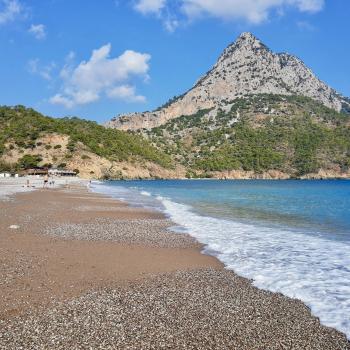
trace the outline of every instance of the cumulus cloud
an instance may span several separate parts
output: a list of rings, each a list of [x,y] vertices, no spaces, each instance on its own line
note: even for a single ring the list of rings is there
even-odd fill
[[[15,20],[21,15],[23,8],[19,1],[17,0],[0,0],[0,26],[1,24],[5,24],[7,23]]]
[[[298,7],[300,11],[311,12],[317,12],[323,9],[324,5],[324,0],[297,0],[291,2],[295,2]]]
[[[65,97],[61,94],[56,94],[50,98],[50,103],[58,105],[62,105],[66,107],[67,108],[71,108],[74,106],[74,102],[70,99],[71,98]]]
[[[219,0],[178,0],[174,2],[170,0],[139,0],[135,7],[140,12],[145,14],[152,13],[156,13],[158,18],[162,19],[166,29],[173,31],[179,24],[178,18],[184,17],[190,20],[194,20],[206,16],[219,18],[225,20],[244,20],[250,23],[259,24],[267,20],[271,12],[275,10],[281,12],[285,9],[293,7],[302,12],[314,13],[323,9],[325,0]],[[169,13],[172,13],[172,22],[169,22]],[[178,17],[174,18],[174,13]]]
[[[56,68],[56,64],[53,62],[49,63],[51,64],[43,65],[41,64],[39,59],[38,58],[34,59],[33,59],[28,62],[28,69],[30,73],[38,75],[44,79],[48,81],[52,81],[52,73],[55,68]]]
[[[145,97],[141,95],[137,95],[135,90],[136,90],[134,86],[126,85],[122,85],[113,88],[107,91],[107,96],[111,98],[121,99],[126,101],[133,102],[144,102],[146,101]]]
[[[158,15],[165,6],[166,2],[166,0],[139,0],[135,3],[134,7],[135,9],[143,14],[155,13]]]
[[[144,15],[154,15],[163,22],[163,25],[166,30],[170,32],[174,32],[179,25],[180,24],[177,18],[175,13],[169,8],[168,3],[169,5],[169,0],[137,0],[134,4],[134,9]],[[176,10],[176,6],[174,2],[172,9]]]
[[[302,31],[311,31],[311,32],[316,30],[316,27],[314,26],[310,23],[306,21],[297,21],[296,23],[298,28]]]
[[[244,0],[222,0],[219,2],[215,0],[182,0],[182,9],[189,18],[191,19],[205,15],[216,17],[228,20],[242,19],[254,24],[258,24],[264,21],[268,18],[271,11],[275,9],[281,9],[290,6],[296,7],[299,11],[306,12],[316,12],[321,10],[324,5],[324,0]]]
[[[165,29],[169,32],[174,32],[180,24],[178,19],[170,18],[171,17],[164,19],[164,25]]]
[[[44,25],[42,24],[34,25],[33,23],[28,30],[29,33],[33,35],[36,39],[40,40],[45,38],[46,36],[46,29]]]
[[[75,67],[71,64],[72,53],[67,58],[67,62],[59,74],[63,84],[60,92],[53,96],[50,100],[51,103],[63,105],[68,108],[78,105],[82,105],[98,101],[103,95],[109,98],[116,98],[131,102],[144,102],[146,97],[136,94],[136,87],[129,83],[136,77],[148,79],[148,76],[150,55],[128,50],[118,57],[110,58],[111,44],[107,44],[93,51],[89,61],[83,61]]]

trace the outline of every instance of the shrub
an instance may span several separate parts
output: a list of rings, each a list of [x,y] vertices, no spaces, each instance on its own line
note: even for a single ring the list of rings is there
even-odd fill
[[[37,167],[42,160],[42,159],[41,155],[27,155],[29,154],[25,155],[21,158],[19,159],[18,164],[19,168],[23,169],[27,169],[35,167]]]

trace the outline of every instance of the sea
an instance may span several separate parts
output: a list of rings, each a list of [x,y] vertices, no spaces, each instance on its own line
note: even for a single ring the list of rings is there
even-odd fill
[[[350,338],[350,181],[346,180],[220,180],[143,180],[141,181],[120,181],[94,182],[92,186],[93,190],[127,202],[132,206],[150,208],[161,211],[171,218],[176,225],[173,230],[176,234],[186,232],[205,245],[203,253],[215,256],[229,269],[244,277],[251,279],[256,287],[299,299],[311,308],[311,312],[326,326],[333,327],[344,333]]]

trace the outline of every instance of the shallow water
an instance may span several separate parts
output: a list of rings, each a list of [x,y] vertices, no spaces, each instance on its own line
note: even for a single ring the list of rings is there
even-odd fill
[[[350,181],[258,181],[172,180],[170,181],[145,181],[111,182],[95,184],[93,189],[127,201],[132,205],[149,207],[164,211],[178,225],[206,245],[206,251],[218,257],[230,269],[234,270],[241,275],[252,279],[257,287],[283,293],[288,296],[300,299],[310,306],[313,313],[320,318],[323,324],[334,327],[350,336]]]

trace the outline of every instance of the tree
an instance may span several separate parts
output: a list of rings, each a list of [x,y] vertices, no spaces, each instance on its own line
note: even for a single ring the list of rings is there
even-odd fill
[[[40,155],[27,155],[29,154],[25,155],[21,158],[19,159],[18,164],[19,168],[23,169],[27,169],[37,167],[38,165],[42,160],[42,159]]]

